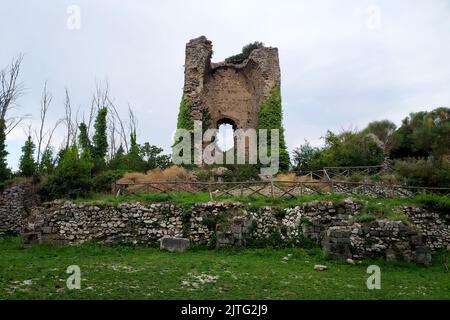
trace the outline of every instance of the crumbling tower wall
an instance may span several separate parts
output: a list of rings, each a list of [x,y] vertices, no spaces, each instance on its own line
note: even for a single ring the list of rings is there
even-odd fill
[[[188,42],[186,46],[185,75],[184,96],[189,102],[192,108],[192,116],[194,120],[202,120],[202,109],[208,110],[211,118],[209,128],[217,128],[224,123],[232,124],[235,129],[257,128],[258,122],[258,112],[262,102],[271,95],[273,89],[280,86],[280,70],[278,52],[277,48],[265,47],[253,50],[247,59],[239,64],[235,64],[222,62],[218,63],[211,63],[212,51],[212,43],[203,36]]]

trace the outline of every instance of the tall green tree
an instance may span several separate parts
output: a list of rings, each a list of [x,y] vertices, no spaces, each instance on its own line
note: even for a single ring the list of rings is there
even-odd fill
[[[7,166],[7,157],[8,153],[6,150],[6,136],[5,132],[6,130],[6,126],[3,120],[0,119],[0,190],[4,187],[6,182],[9,178],[11,173]]]
[[[30,135],[27,139],[22,149],[22,155],[21,155],[19,164],[20,174],[25,177],[31,177],[35,176],[37,169],[37,165],[34,158],[35,145],[32,140]]]
[[[50,174],[54,171],[55,167],[55,161],[53,157],[53,150],[50,146],[43,151],[41,162],[39,164],[39,171],[40,175],[48,175]]]
[[[88,131],[87,126],[86,124],[82,122],[79,126],[79,132],[78,139],[79,145],[82,151],[87,151],[85,150],[91,149],[91,143],[88,135]]]
[[[127,155],[127,160],[128,170],[140,172],[144,172],[146,168],[146,166],[145,162],[142,158],[140,152],[140,147],[137,142],[137,137],[136,132],[137,131],[133,130],[130,135],[130,149]]]
[[[93,136],[92,156],[95,162],[96,167],[104,167],[105,163],[105,159],[107,154],[108,149],[107,134],[107,124],[106,120],[107,114],[107,108],[100,108],[98,111],[94,126],[95,132]]]
[[[127,157],[123,148],[122,144],[121,144],[112,158],[109,164],[109,169],[114,170],[128,170]]]

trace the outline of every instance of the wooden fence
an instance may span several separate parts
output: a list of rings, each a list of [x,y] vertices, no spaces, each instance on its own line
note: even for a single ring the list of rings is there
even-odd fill
[[[359,174],[364,176],[368,176],[376,174],[382,171],[386,167],[383,165],[377,165],[375,166],[357,166],[335,167],[325,167],[321,170],[309,171],[299,171],[295,172],[297,176],[309,177],[311,179],[329,180],[327,181],[335,180],[346,179],[350,177],[355,174]]]
[[[134,184],[132,183],[117,183],[114,187],[114,191],[116,195],[135,193],[139,192],[152,193],[162,193],[185,192],[194,194],[201,192],[205,192],[209,194],[211,199],[233,196],[256,196],[256,195],[268,197],[297,197],[309,194],[329,194],[333,193],[349,195],[361,195],[387,197],[401,197],[403,198],[412,197],[419,194],[437,194],[446,196],[450,196],[450,188],[435,188],[373,183],[327,180],[295,181],[271,180],[267,181],[224,182],[174,181],[158,181],[147,183]]]

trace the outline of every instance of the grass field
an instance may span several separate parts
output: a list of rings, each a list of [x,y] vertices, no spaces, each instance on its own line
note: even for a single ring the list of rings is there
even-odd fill
[[[78,246],[52,246],[44,245],[25,250],[19,249],[19,238],[0,238],[0,299],[450,299],[450,275],[444,265],[450,258],[449,252],[439,254],[433,258],[433,266],[428,268],[409,263],[388,263],[380,261],[365,261],[354,265],[325,260],[320,250],[286,249],[281,250],[255,249],[194,250],[183,253],[169,253],[153,248],[111,247],[89,244]],[[81,290],[69,290],[66,286],[66,268],[71,265],[78,265],[81,269]],[[369,275],[365,272],[371,263],[381,267],[381,290],[368,290],[365,283]],[[314,264],[326,264],[329,269],[323,272],[313,271]]]

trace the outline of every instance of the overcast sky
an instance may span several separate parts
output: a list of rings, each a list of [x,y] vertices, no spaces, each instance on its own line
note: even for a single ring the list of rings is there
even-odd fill
[[[21,112],[32,114],[35,123],[38,117],[41,92],[45,81],[53,95],[49,125],[63,116],[64,86],[68,86],[73,106],[87,111],[96,82],[108,80],[112,97],[125,117],[129,103],[133,107],[139,122],[138,140],[161,146],[168,152],[182,94],[185,43],[190,39],[204,35],[213,42],[215,63],[237,52],[248,42],[259,41],[279,49],[282,77],[282,91],[287,144],[290,150],[307,140],[317,146],[323,144],[322,137],[327,130],[362,129],[370,121],[388,118],[398,123],[411,112],[450,105],[450,0],[388,0],[384,1],[348,0],[321,1],[203,0],[154,1],[148,0],[57,0],[0,0],[0,66],[4,68],[19,52],[25,55],[20,79],[28,90],[19,101]],[[15,169],[25,137],[24,128],[19,128],[8,137],[9,165]],[[72,4],[80,13],[80,28],[75,28],[73,11],[67,12]],[[55,140],[56,148],[63,139],[59,134]]]

